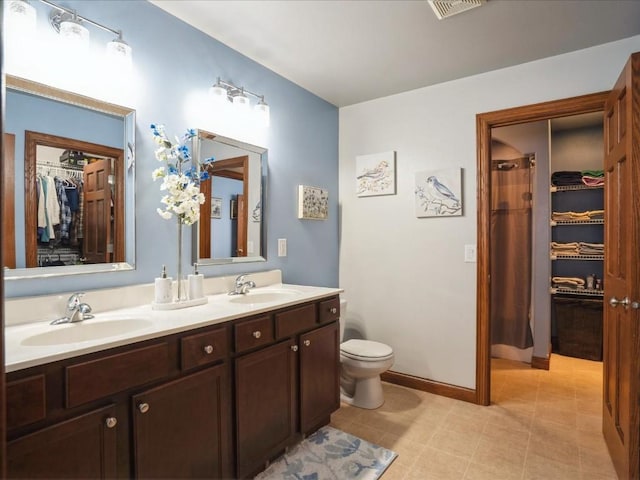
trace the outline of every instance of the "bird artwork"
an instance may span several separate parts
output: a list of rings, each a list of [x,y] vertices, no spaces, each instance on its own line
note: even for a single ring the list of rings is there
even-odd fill
[[[436,174],[423,173],[416,175],[416,205],[418,216],[442,216],[457,215],[461,214],[462,204],[460,198],[460,194],[456,194],[451,190],[460,190],[453,187],[450,179],[445,179],[446,175],[442,175],[437,172],[431,172]]]
[[[381,194],[391,186],[393,182],[393,179],[391,175],[389,162],[385,160],[381,160],[371,168],[363,168],[356,178],[357,180],[357,194]]]

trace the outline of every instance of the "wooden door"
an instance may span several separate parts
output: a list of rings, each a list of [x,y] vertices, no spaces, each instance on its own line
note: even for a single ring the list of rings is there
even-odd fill
[[[135,463],[136,478],[197,478],[220,479],[232,477],[232,457],[230,388],[227,364],[219,365],[160,386],[133,397],[133,412]]]
[[[247,213],[245,203],[245,196],[240,193],[237,197],[237,235],[236,256],[241,257],[247,256]]]
[[[15,159],[15,134],[4,133],[2,148],[2,168],[1,172],[2,180],[2,243],[3,255],[2,266],[12,268],[16,268],[15,232],[15,173],[14,167]]]
[[[237,358],[235,371],[236,383],[236,438],[237,478],[243,479],[263,469],[265,463],[291,443],[296,429],[296,371],[295,367],[296,357],[292,349],[294,342],[289,340]]]
[[[303,434],[310,433],[312,429],[328,422],[331,414],[339,408],[340,404],[339,377],[340,354],[339,347],[339,324],[335,322],[331,324],[300,336],[299,346],[300,358],[300,429]]]
[[[7,478],[60,478],[95,479],[114,478],[117,473],[117,438],[116,433],[118,428],[126,428],[126,422],[118,423],[115,413],[115,407],[112,405],[52,426],[9,442],[7,446]]]
[[[89,164],[84,167],[84,197],[83,230],[84,234],[83,243],[83,254],[86,259],[86,263],[107,263],[111,261],[113,249],[112,228],[112,198],[110,186],[108,182],[110,173],[110,159],[102,159]]]
[[[205,196],[205,203],[200,206],[199,217],[199,224],[198,233],[199,235],[198,258],[206,259],[211,258],[211,209],[212,187],[212,178],[200,182],[200,192]]]
[[[640,424],[638,398],[640,391],[640,311],[637,303],[640,299],[639,265],[640,257],[640,207],[638,193],[640,186],[640,114],[638,103],[640,99],[640,54],[634,54],[627,63],[606,102],[604,119],[605,171],[605,259],[604,288],[605,298],[603,344],[603,433],[619,478],[639,478]]]

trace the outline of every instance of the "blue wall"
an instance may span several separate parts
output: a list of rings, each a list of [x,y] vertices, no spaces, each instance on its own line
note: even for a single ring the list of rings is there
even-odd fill
[[[187,128],[207,128],[193,123],[185,105],[194,91],[206,91],[218,75],[264,95],[271,107],[271,124],[264,145],[268,150],[267,204],[264,209],[267,231],[267,262],[203,267],[201,272],[208,276],[229,275],[278,268],[283,270],[284,282],[322,286],[338,286],[338,109],[332,105],[145,1],[67,1],[65,5],[98,22],[121,29],[134,52],[134,68],[143,85],[132,106],[136,109],[136,270],[131,272],[79,275],[52,280],[39,279],[10,281],[5,283],[5,295],[9,297],[109,287],[151,282],[159,273],[162,263],[174,272],[176,264],[176,227],[173,222],[161,219],[156,213],[160,197],[159,184],[152,181],[150,172],[159,165],[154,156],[154,147],[148,127],[150,123],[164,123],[169,134],[180,134]],[[296,216],[296,193],[298,184],[321,186],[329,190],[330,212],[327,222],[299,221]],[[288,257],[277,257],[277,238],[288,238]],[[38,9],[40,29],[48,12],[37,2],[33,3]],[[184,251],[183,264],[188,264],[189,252]],[[91,72],[85,72],[87,82],[91,81]],[[191,244],[188,234],[184,244]]]

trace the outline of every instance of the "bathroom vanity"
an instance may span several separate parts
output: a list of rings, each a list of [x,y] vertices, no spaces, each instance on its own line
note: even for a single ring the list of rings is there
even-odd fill
[[[221,294],[204,306],[172,312],[143,311],[153,327],[139,331],[130,342],[119,340],[116,345],[90,347],[95,351],[78,350],[83,354],[65,353],[65,358],[49,361],[55,355],[25,362],[7,371],[8,477],[123,478],[247,478],[259,472],[286,448],[329,421],[331,413],[339,408],[339,289],[305,287],[301,295],[283,302],[251,303],[251,299],[231,307]],[[24,338],[8,329],[8,358],[14,341],[22,346],[13,348],[16,356],[34,344],[34,335]]]

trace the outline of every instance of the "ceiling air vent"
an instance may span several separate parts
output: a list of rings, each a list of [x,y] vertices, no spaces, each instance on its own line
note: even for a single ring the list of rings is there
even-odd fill
[[[428,2],[438,19],[441,20],[463,12],[480,6],[488,0],[428,0]]]

